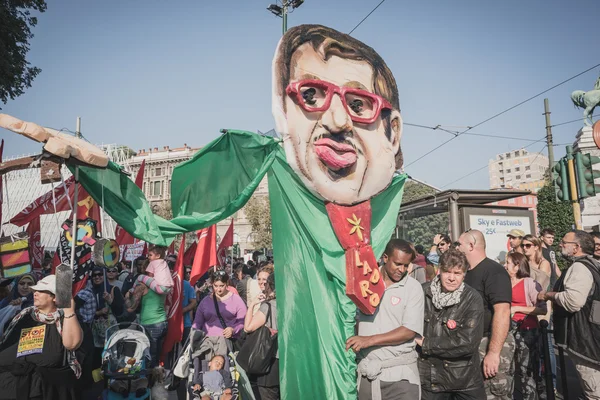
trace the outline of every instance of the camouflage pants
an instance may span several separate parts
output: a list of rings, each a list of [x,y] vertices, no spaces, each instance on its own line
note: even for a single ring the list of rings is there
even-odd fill
[[[498,372],[493,378],[487,379],[484,378],[484,384],[486,392],[486,400],[512,400],[514,385],[513,379],[514,373],[514,365],[513,360],[515,352],[515,343],[514,336],[509,333],[506,339],[500,354],[500,362]],[[487,352],[489,338],[484,336],[480,344],[479,352],[482,363]]]
[[[516,374],[515,378],[519,381],[523,400],[527,400],[546,399],[545,385],[545,381],[541,373],[540,365],[541,343],[540,331],[536,329],[519,331],[514,332],[516,350],[515,351],[515,368]]]

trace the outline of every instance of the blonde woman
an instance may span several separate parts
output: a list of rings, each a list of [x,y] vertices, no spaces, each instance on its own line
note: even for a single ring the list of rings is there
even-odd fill
[[[530,269],[530,276],[541,285],[544,290],[548,288],[550,283],[551,267],[550,263],[543,257],[542,250],[542,240],[532,235],[528,234],[523,237],[521,245],[523,252],[527,259]]]

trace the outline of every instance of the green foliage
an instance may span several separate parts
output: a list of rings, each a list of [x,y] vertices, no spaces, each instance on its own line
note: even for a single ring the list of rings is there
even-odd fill
[[[29,40],[33,38],[31,30],[37,23],[37,18],[31,15],[32,10],[42,12],[46,11],[46,4],[44,0],[1,0],[0,6],[0,99],[5,105],[9,98],[14,99],[23,94],[25,89],[30,87],[33,80],[42,70],[37,67],[30,67],[30,63],[25,59],[29,48]]]
[[[574,218],[572,206],[570,202],[556,202],[555,189],[551,183],[547,182],[545,186],[538,191],[537,196],[538,200],[537,209],[537,217],[540,230],[546,228],[552,228],[555,232],[555,242],[557,243],[563,238],[565,234],[573,228],[574,222]],[[556,257],[561,267],[562,261],[560,257]]]
[[[414,243],[423,245],[427,249],[436,233],[446,233],[448,230],[448,212],[443,212],[437,214],[405,219],[401,223],[401,237]],[[403,204],[434,194],[435,190],[425,185],[412,181],[407,181],[403,197]],[[400,211],[403,211],[401,206]]]
[[[264,248],[272,249],[272,239],[270,207],[268,196],[259,196],[253,195],[244,207],[244,211],[247,219],[252,228],[253,237],[254,239],[253,244],[256,249]]]

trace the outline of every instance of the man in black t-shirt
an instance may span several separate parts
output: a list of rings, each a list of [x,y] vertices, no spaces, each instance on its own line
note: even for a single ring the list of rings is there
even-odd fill
[[[487,399],[500,399],[511,400],[513,395],[513,385],[514,365],[513,360],[515,349],[514,337],[509,334],[510,322],[510,310],[512,298],[512,286],[507,272],[500,264],[486,257],[485,248],[485,238],[479,230],[469,230],[461,235],[459,239],[459,250],[465,254],[470,266],[465,279],[465,283],[477,290],[483,298],[484,304],[484,335],[480,347],[480,355],[483,361],[483,370]]]

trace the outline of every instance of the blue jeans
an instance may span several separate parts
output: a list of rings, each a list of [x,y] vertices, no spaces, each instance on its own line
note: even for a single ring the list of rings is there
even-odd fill
[[[150,342],[150,348],[151,362],[149,367],[152,368],[157,366],[159,361],[160,354],[162,350],[162,346],[164,337],[166,336],[168,325],[167,321],[148,325],[142,325],[145,330]]]

